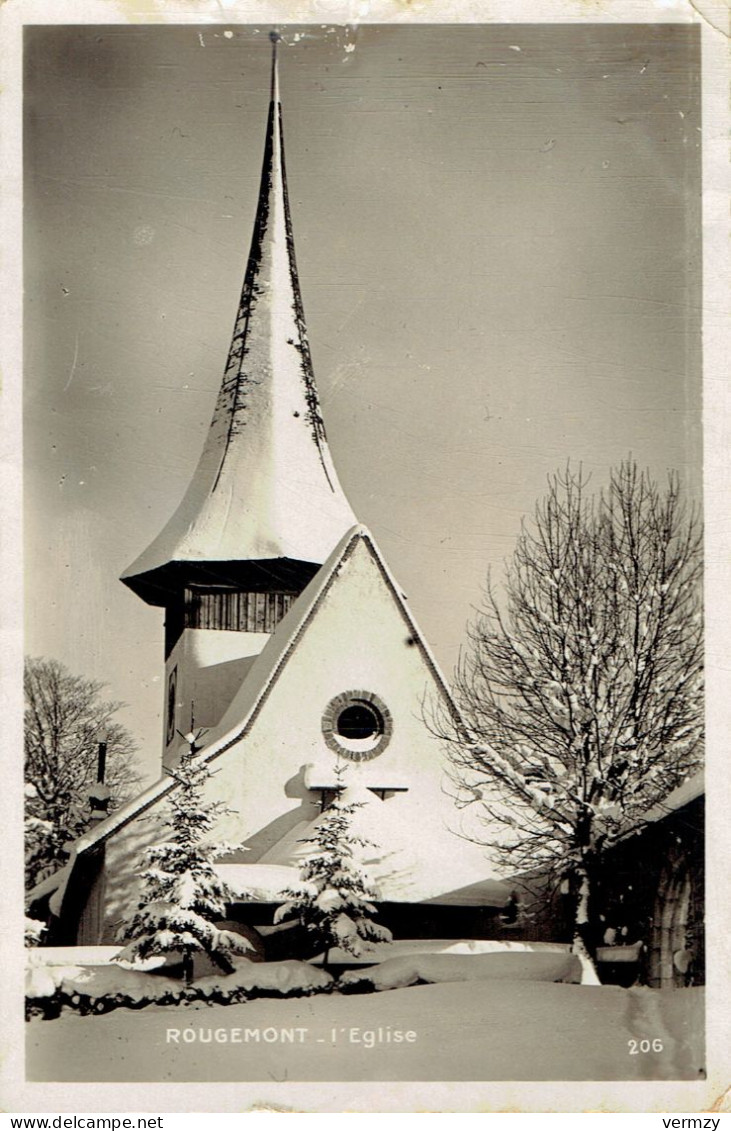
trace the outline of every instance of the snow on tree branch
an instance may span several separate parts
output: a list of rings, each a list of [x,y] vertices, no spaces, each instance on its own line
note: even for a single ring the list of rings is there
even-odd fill
[[[205,786],[212,776],[211,768],[196,758],[196,742],[203,732],[198,732],[190,741],[177,767],[169,771],[177,783],[168,800],[170,838],[150,847],[143,854],[140,897],[136,911],[121,927],[118,939],[127,943],[115,960],[134,964],[151,956],[180,953],[185,981],[190,982],[193,976],[193,958],[196,953],[208,954],[223,970],[232,970],[231,957],[253,950],[251,943],[240,934],[216,927],[216,922],[226,918],[227,904],[243,898],[243,893],[233,894],[215,870],[215,859],[232,851],[232,845],[215,844],[208,838],[223,810],[222,804],[210,802],[205,796]]]
[[[550,885],[567,876],[574,896],[579,936],[586,941],[591,932],[591,888],[605,851],[628,831],[641,825],[644,813],[701,765],[703,733],[702,531],[697,514],[683,503],[677,474],[671,473],[663,490],[630,459],[612,471],[608,487],[597,495],[588,495],[586,477],[569,469],[550,478],[547,496],[538,503],[532,521],[524,522],[507,575],[503,599],[489,583],[484,608],[469,630],[469,644],[457,671],[455,697],[462,721],[442,716],[437,725],[448,746],[454,780],[461,801],[480,805],[486,817],[485,840],[509,870],[530,872]]]
[[[275,923],[295,916],[325,952],[325,965],[330,950],[337,946],[357,958],[371,948],[374,943],[391,941],[391,932],[374,921],[376,895],[356,857],[355,848],[375,847],[370,841],[353,833],[352,818],[365,802],[348,800],[348,788],[339,793],[317,821],[311,836],[303,839],[302,843],[313,847],[302,863],[299,886],[286,894],[286,901],[275,913]],[[335,770],[340,779],[343,770],[340,766]]]

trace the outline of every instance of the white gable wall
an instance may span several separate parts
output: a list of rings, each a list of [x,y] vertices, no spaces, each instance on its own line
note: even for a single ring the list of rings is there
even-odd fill
[[[389,843],[380,843],[382,861],[375,869],[384,899],[422,900],[483,878],[488,868],[483,850],[457,837],[460,815],[449,796],[442,745],[430,731],[427,720],[442,692],[366,541],[358,537],[353,552],[339,567],[310,619],[303,628],[247,735],[215,760],[214,792],[233,811],[222,821],[221,836],[233,842],[246,841],[252,850],[243,858],[250,864],[267,855],[267,862],[287,863],[276,854],[277,843],[317,817],[319,796],[305,787],[305,773],[317,782],[335,782],[336,754],[328,748],[322,733],[322,717],[331,699],[348,691],[372,691],[387,705],[394,729],[386,749],[372,760],[357,763],[341,758],[347,769],[344,785],[408,788],[384,801],[374,795],[357,821],[361,829],[373,828],[372,839],[386,836]],[[237,705],[235,700],[221,729],[234,725]]]
[[[458,836],[464,816],[453,804],[442,742],[430,731],[429,719],[445,695],[439,679],[364,535],[357,533],[344,541],[292,608],[251,668],[219,726],[210,730],[203,740],[213,749],[238,733],[242,735],[211,759],[210,801],[222,801],[228,810],[216,831],[216,839],[249,847],[231,859],[250,865],[296,865],[308,848],[301,843],[320,814],[320,794],[307,785],[335,785],[337,761],[346,768],[341,782],[363,805],[354,816],[355,832],[376,844],[359,854],[383,901],[410,902],[432,899],[483,880],[495,871],[483,848]],[[113,941],[113,930],[135,902],[142,849],[164,836],[165,803],[162,797],[106,835],[105,941]],[[349,691],[374,693],[390,713],[392,732],[386,748],[370,761],[355,762],[336,755],[323,736],[322,721],[329,702]],[[367,788],[396,790],[383,801]],[[222,658],[216,648],[208,659]]]

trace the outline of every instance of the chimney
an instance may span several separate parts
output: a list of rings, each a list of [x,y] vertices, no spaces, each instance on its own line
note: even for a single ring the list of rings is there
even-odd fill
[[[96,783],[88,790],[88,797],[91,810],[88,824],[92,827],[106,818],[111,797],[109,788],[105,783],[107,745],[106,737],[98,742],[97,777]]]

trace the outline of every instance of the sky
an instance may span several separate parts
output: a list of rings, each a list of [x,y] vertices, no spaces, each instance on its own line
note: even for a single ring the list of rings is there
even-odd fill
[[[448,680],[490,568],[498,583],[524,517],[545,491],[547,476],[572,461],[600,488],[612,466],[630,453],[660,479],[673,467],[696,499],[701,482],[699,41],[697,28],[677,25],[529,25],[284,27],[280,71],[288,177],[298,265],[315,371],[333,459],[355,514],[372,530]],[[26,652],[60,659],[75,673],[103,681],[138,741],[147,773],[157,777],[162,733],[163,617],[120,583],[118,577],[162,528],[184,493],[205,438],[228,350],[254,218],[268,101],[269,27],[200,25],[27,27],[25,59],[25,508]]]

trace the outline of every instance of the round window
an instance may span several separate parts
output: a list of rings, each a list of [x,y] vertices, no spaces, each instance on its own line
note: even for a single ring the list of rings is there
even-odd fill
[[[389,741],[392,730],[391,716],[385,705],[374,693],[363,691],[351,691],[338,696],[330,702],[323,716],[322,730],[328,746],[336,752],[356,761],[371,759],[380,754]]]
[[[377,710],[366,702],[352,704],[344,708],[337,717],[336,726],[336,732],[339,737],[350,739],[368,739],[381,733],[383,728],[383,720]]]

